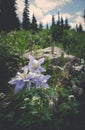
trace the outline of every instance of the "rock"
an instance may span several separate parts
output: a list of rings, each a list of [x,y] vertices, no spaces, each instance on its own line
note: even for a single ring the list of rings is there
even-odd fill
[[[45,58],[48,57],[46,58],[51,59],[53,64],[56,65],[58,61],[59,59],[60,61],[59,57],[60,59],[63,54],[64,58],[68,60],[68,61],[73,59],[76,57],[71,55],[66,54],[63,50],[57,47],[54,47],[54,54],[52,54],[52,47],[47,47],[49,48],[42,49],[38,49],[38,50],[27,53],[24,54],[24,57],[28,59],[28,58],[30,54],[33,55],[38,58],[45,57]]]
[[[73,66],[73,69],[76,71],[82,71],[82,70],[84,67],[84,65],[81,65],[77,66]]]

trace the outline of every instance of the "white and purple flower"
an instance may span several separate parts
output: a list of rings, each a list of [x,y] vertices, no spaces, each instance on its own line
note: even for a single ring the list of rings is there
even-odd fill
[[[44,58],[40,58],[39,60],[36,60],[33,56],[29,55],[29,61],[30,59],[29,64],[29,69],[31,72],[38,73],[45,72],[46,71],[45,68],[44,68],[40,65],[44,62]]]
[[[49,84],[48,86],[47,81],[51,76],[50,75],[46,75],[38,74],[40,75],[36,75],[34,79],[33,80],[33,81],[36,86],[36,88],[44,87],[45,88],[49,88]]]
[[[28,70],[26,65],[25,67],[24,67],[19,71],[21,72],[17,72],[16,76],[14,77],[16,78],[14,78],[7,83],[14,85],[15,87],[15,93],[17,93],[23,89],[25,85],[25,83],[29,83],[29,79],[27,78],[28,74]]]
[[[25,66],[18,72],[17,73],[15,77],[16,78],[14,78],[8,82],[10,84],[15,86],[15,93],[17,93],[23,89],[25,85],[27,85],[25,86],[29,89],[27,90],[30,90],[31,84],[32,83],[36,85],[36,88],[45,87],[45,88],[49,88],[49,84],[48,86],[47,81],[51,76],[49,75],[44,75],[40,73],[46,71],[41,65],[44,61],[44,58],[40,58],[39,60],[35,60],[35,59],[34,57],[30,55],[29,57],[29,61],[30,60],[28,65]]]

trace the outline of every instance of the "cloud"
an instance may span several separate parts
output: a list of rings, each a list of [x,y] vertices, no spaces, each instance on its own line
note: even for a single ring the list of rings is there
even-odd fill
[[[37,19],[37,21],[40,21],[43,17],[44,15],[41,9],[39,8],[38,8],[32,4],[31,3],[29,7],[30,13],[30,19],[32,19],[33,13]]]
[[[68,4],[72,2],[72,0],[41,0],[43,1],[38,0],[34,0],[30,2],[29,3],[29,15],[31,20],[33,15],[33,12],[36,18],[38,23],[41,22],[45,25],[48,23],[50,25],[52,21],[52,14],[50,12],[51,10],[56,9],[56,7],[60,8],[59,7],[64,5],[68,3]],[[79,24],[81,23],[85,31],[85,25],[84,20],[82,16],[82,12],[80,11],[76,12],[75,13],[72,17],[72,15],[68,13],[61,13],[60,16],[62,16],[65,21],[66,17],[67,19],[68,17],[69,23],[72,27],[73,28],[75,28],[76,24],[80,25]],[[16,13],[17,13],[21,22],[22,22],[23,13],[24,5],[24,0],[19,0],[15,1],[17,2],[17,9]],[[55,15],[55,20],[59,19],[58,18],[58,15]],[[71,20],[73,21],[70,21]]]
[[[77,16],[75,20],[77,24],[79,24],[82,23],[80,24],[84,23],[84,21],[82,17],[81,16]]]
[[[71,19],[72,17],[72,15],[68,13],[60,13],[60,18],[62,15],[63,19],[64,21],[66,18]],[[56,14],[55,19],[58,20],[58,15],[57,16]]]
[[[34,6],[35,5],[30,5],[30,18],[31,20],[34,12],[35,17],[36,17],[38,25],[40,22],[43,24],[44,27],[47,23],[50,24],[52,20],[52,16],[49,12],[47,15],[44,15],[44,11],[43,13],[41,9]]]
[[[32,19],[32,15],[34,14],[39,24],[39,22],[42,22],[45,26],[47,22],[48,24],[51,23],[52,18],[52,14],[50,12],[51,10],[58,6],[61,6],[67,3],[69,3],[73,0],[49,0],[51,1],[47,0],[43,0],[43,1],[38,0],[34,0],[34,2],[31,2],[30,5],[30,19]],[[65,18],[71,18],[71,15],[70,14],[66,14],[62,13],[61,15]],[[57,14],[55,17],[57,18]]]
[[[80,11],[79,11],[75,13],[74,16],[73,22],[72,22],[69,24],[73,27],[71,28],[75,28],[76,27],[76,23],[77,25],[82,24],[83,29],[85,30],[85,25],[84,20],[82,16],[82,12]]]
[[[52,15],[50,13],[48,14],[42,18],[41,22],[45,25],[48,23],[50,25],[51,25],[52,19]],[[61,12],[60,17],[62,16],[64,20],[67,18],[69,19],[72,18],[72,15],[71,15],[67,13],[62,13]],[[58,19],[58,15],[55,15],[54,17],[55,19],[55,23]]]
[[[20,21],[22,21],[22,15],[24,7],[24,0],[18,0],[16,1],[17,5],[17,9],[16,13],[18,14]]]
[[[82,13],[83,12],[79,11],[74,14],[77,16],[82,16]]]
[[[45,0],[39,1],[41,0],[35,0],[35,5],[38,9],[39,8],[46,13],[47,12],[59,6],[61,6],[67,3],[69,3],[73,1],[71,0]]]
[[[48,21],[48,24],[51,20],[51,16],[52,17],[50,13],[49,15],[49,11],[50,11],[55,8],[59,6],[61,6],[67,3],[69,3],[73,0],[41,0],[43,1],[38,0],[34,0],[30,2],[29,3],[29,15],[31,20],[33,15],[34,14],[39,24],[40,21],[44,23],[45,25]],[[22,22],[23,13],[24,5],[24,0],[17,0],[17,12],[16,12],[18,15],[21,22]],[[46,14],[47,12],[47,16]],[[69,15],[68,16],[69,18]]]
[[[49,25],[52,21],[52,16],[53,15],[49,14],[45,16],[44,16],[41,21],[45,26],[48,22]]]

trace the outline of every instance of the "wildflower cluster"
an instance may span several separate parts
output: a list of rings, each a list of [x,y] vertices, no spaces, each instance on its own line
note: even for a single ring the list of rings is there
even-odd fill
[[[49,75],[45,75],[41,73],[46,71],[45,68],[44,68],[40,65],[44,62],[44,58],[40,58],[39,60],[36,60],[33,56],[29,55],[29,64],[23,67],[22,68],[21,70],[17,72],[16,76],[8,82],[10,84],[15,86],[15,93],[17,93],[21,91],[24,87],[25,85],[28,89],[29,91],[32,83],[35,84],[36,88],[45,87],[45,88],[49,88],[49,84],[48,86],[47,81],[51,76]]]

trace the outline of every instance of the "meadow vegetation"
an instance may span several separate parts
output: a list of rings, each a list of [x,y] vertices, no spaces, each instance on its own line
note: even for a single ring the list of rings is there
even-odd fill
[[[31,31],[22,30],[18,31],[13,31],[8,33],[2,32],[0,32],[0,129],[7,130],[16,130],[14,129],[23,130],[58,130],[80,130],[80,129],[84,130],[84,125],[85,121],[82,119],[85,119],[85,111],[84,113],[85,104],[84,99],[85,101],[85,90],[84,86],[85,82],[85,32],[77,32],[74,30],[64,30],[63,35],[61,39],[53,41],[52,37],[50,29],[44,29],[41,31],[37,31],[36,33],[32,33]],[[42,65],[46,70],[45,74],[51,75],[51,77],[48,81],[49,87],[48,89],[41,87],[40,89],[36,89],[34,84],[31,85],[30,91],[26,88],[23,89],[23,90],[16,94],[14,92],[14,87],[8,83],[13,76],[14,78],[16,74],[21,68],[29,63],[29,56],[27,60],[24,56],[23,58],[24,53],[34,50],[35,51],[38,49],[42,49],[53,45],[54,41],[54,46],[56,46],[60,48],[66,52],[68,54],[69,54],[73,55],[79,59],[79,64],[76,60],[75,65],[75,66],[79,66],[83,65],[83,67],[81,71],[73,69],[74,65],[75,64],[72,64],[71,68],[67,68],[66,63],[67,62],[63,56],[61,54],[61,57],[60,62],[58,66],[54,67],[51,62],[48,58],[44,58],[46,59]],[[4,126],[5,123],[5,128]]]

